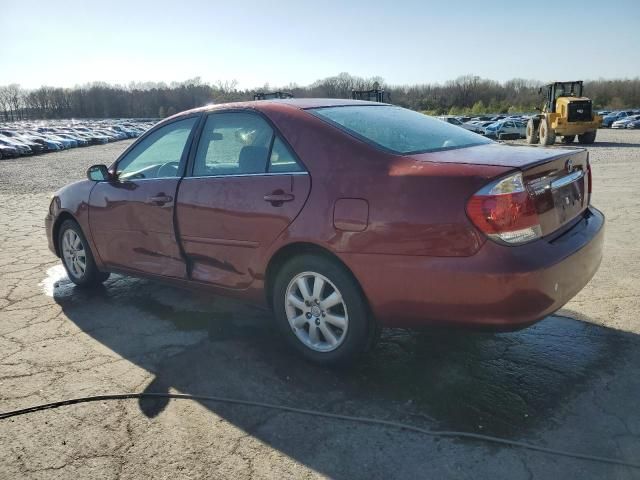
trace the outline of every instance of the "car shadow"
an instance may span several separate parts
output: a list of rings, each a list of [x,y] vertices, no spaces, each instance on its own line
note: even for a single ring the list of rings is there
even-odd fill
[[[75,288],[55,266],[45,284],[70,321],[108,348],[154,375],[154,379],[145,387],[145,392],[168,392],[170,388],[184,394],[225,396],[343,414],[376,417],[433,429],[458,430],[496,435],[514,439],[529,439],[548,427],[559,428],[571,421],[569,428],[577,437],[594,419],[580,418],[580,412],[567,413],[566,404],[603,376],[614,375],[640,343],[638,336],[561,316],[552,316],[524,331],[508,333],[475,333],[439,330],[417,331],[386,330],[377,349],[348,368],[327,369],[311,365],[287,349],[275,331],[270,314],[259,308],[196,292],[183,291],[149,281],[113,275],[103,288],[88,291]],[[212,412],[298,462],[332,478],[362,478],[364,473],[356,459],[364,454],[359,447],[368,443],[367,429],[350,429],[346,435],[348,445],[332,443],[331,428],[325,420],[256,408],[209,402],[202,402]],[[168,399],[140,399],[140,413],[155,418],[167,407]],[[631,387],[618,402],[635,406],[640,391]],[[395,474],[392,470],[377,472],[381,478]],[[345,463],[343,455],[350,455],[352,460]]]

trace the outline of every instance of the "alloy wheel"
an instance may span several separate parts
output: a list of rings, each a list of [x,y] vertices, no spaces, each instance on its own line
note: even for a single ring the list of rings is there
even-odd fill
[[[297,337],[303,344],[314,351],[323,352],[333,351],[343,343],[346,337],[349,321],[347,306],[340,291],[327,277],[315,272],[302,272],[295,276],[288,285],[285,294],[285,303],[286,315],[290,326]]]
[[[65,264],[69,272],[78,279],[81,279],[85,274],[87,261],[85,247],[81,238],[73,229],[67,229],[64,233],[62,239],[62,251]]]

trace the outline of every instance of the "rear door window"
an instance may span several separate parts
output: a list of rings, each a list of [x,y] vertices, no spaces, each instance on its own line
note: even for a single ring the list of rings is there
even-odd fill
[[[272,141],[274,135],[273,130],[266,121],[257,114],[240,112],[212,113],[207,119],[202,132],[194,162],[193,176],[240,175],[266,173]]]
[[[263,117],[255,113],[247,112],[210,113],[205,123],[200,138],[194,161],[193,176],[250,175],[270,173],[289,173],[306,171],[291,150]]]

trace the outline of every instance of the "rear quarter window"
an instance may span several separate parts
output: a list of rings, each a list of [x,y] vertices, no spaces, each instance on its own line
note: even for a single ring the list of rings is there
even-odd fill
[[[273,143],[270,159],[268,170],[269,173],[301,172],[304,171],[300,165],[284,143],[277,136]]]
[[[314,108],[307,110],[311,113],[353,136],[384,150],[404,155],[467,147],[484,144],[492,143],[492,141],[463,128],[411,110],[389,105],[351,105],[347,106]]]

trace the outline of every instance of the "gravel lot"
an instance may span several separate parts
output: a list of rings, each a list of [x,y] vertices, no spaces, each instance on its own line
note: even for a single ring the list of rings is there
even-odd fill
[[[590,151],[594,176],[593,203],[607,214],[606,254],[599,272],[585,290],[558,313],[522,332],[499,334],[387,331],[377,351],[350,369],[331,371],[308,365],[289,352],[271,329],[269,316],[256,308],[147,281],[113,276],[100,291],[79,292],[70,285],[59,262],[47,249],[43,221],[51,192],[83,175],[87,165],[111,162],[129,143],[125,142],[0,162],[0,412],[46,402],[94,394],[148,391],[227,396],[332,412],[400,421],[435,430],[461,430],[492,435],[567,450],[640,462],[640,316],[640,131],[602,130]],[[400,478],[640,478],[640,470],[471,441],[432,437],[395,429],[225,404],[179,400],[165,401],[125,400],[77,405],[0,420],[0,478],[315,478],[324,476],[343,479]]]

